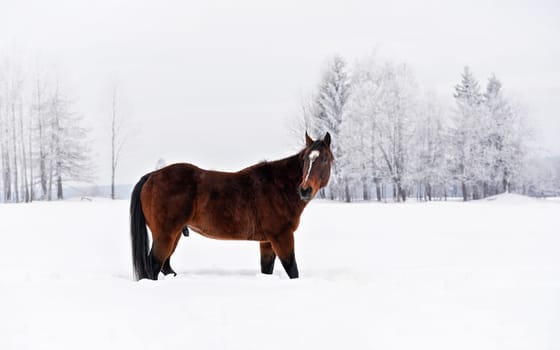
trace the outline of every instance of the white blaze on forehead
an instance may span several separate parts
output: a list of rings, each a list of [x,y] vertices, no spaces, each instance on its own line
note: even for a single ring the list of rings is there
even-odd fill
[[[309,157],[310,161],[309,166],[306,177],[305,178],[305,182],[307,182],[311,172],[312,166],[315,160],[319,157],[320,153],[318,150],[314,150],[310,152]]]
[[[312,162],[318,157],[319,157],[320,153],[318,150],[314,150],[310,152],[309,157]]]

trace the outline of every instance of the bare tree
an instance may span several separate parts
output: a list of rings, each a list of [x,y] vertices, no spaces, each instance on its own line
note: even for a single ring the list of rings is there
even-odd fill
[[[0,96],[0,143],[2,163],[2,173],[3,195],[3,199],[5,203],[11,200],[11,175],[9,149],[8,137],[9,131],[7,113],[7,104],[5,101],[4,96]]]
[[[3,98],[4,112],[3,122],[4,126],[2,136],[4,142],[2,146],[3,152],[3,162],[5,174],[4,175],[4,185],[7,196],[6,200],[10,200],[19,201],[19,193],[20,189],[19,184],[19,160],[17,131],[18,125],[17,120],[17,113],[18,107],[22,102],[23,76],[21,68],[16,60],[7,56],[2,63],[1,71],[2,79],[0,79]]]
[[[35,186],[40,187],[41,198],[51,200],[56,186],[56,198],[60,199],[64,198],[63,181],[87,181],[92,178],[91,173],[92,168],[88,143],[88,130],[82,127],[79,115],[73,112],[72,102],[65,97],[57,83],[53,89],[47,89],[45,75],[40,73],[40,69],[29,71],[25,58],[17,54],[1,57],[0,65],[0,168],[2,188],[0,190],[4,202],[33,201],[36,197]]]
[[[47,121],[48,113],[46,113],[46,102],[44,97],[46,88],[44,80],[39,72],[37,72],[33,94],[33,107],[36,123],[35,121],[36,132],[35,136],[38,149],[39,181],[41,192],[40,199],[46,199],[48,195],[47,194],[48,186],[47,188],[48,180],[47,170],[48,154],[47,129]]]
[[[26,150],[25,146],[26,142],[24,127],[24,120],[23,105],[20,101],[19,108],[19,127],[20,135],[19,139],[21,146],[20,145],[21,150],[22,168],[22,181],[23,179],[22,187],[22,191],[23,199],[26,203],[30,201],[30,192],[28,179],[27,175],[28,171],[28,162]]]
[[[48,102],[49,139],[48,176],[48,182],[47,199],[51,201],[52,197],[53,184],[56,186],[56,198],[60,200],[64,198],[63,189],[63,182],[67,180],[87,182],[92,180],[91,172],[93,167],[91,163],[90,150],[88,143],[88,132],[90,131],[82,126],[82,119],[80,115],[72,111],[72,104],[70,100],[66,98],[57,85]]]
[[[111,199],[115,199],[115,182],[116,172],[119,162],[120,155],[126,140],[126,136],[123,131],[123,117],[118,108],[117,91],[118,93],[117,85],[115,84],[112,91],[111,116]]]

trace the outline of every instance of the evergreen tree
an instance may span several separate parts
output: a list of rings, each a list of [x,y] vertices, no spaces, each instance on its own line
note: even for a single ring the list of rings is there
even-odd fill
[[[470,70],[469,66],[465,66],[462,74],[462,78],[460,84],[455,85],[455,90],[454,97],[459,105],[464,108],[471,108],[478,105],[482,102],[482,96],[479,85],[477,81]]]
[[[323,135],[328,131],[332,136],[333,142],[331,147],[335,160],[331,175],[331,179],[328,186],[325,190],[332,199],[340,199],[345,192],[343,188],[347,185],[342,170],[338,165],[338,160],[343,158],[344,150],[340,147],[341,131],[341,127],[346,113],[348,100],[350,92],[350,83],[347,71],[346,63],[342,57],[338,56],[334,56],[328,63],[319,86],[319,90],[316,96],[312,119],[308,122],[311,133],[316,137]]]
[[[474,188],[476,181],[483,169],[480,163],[484,145],[481,141],[483,138],[484,125],[481,123],[482,115],[481,105],[482,97],[478,83],[470,71],[469,67],[465,67],[462,76],[460,84],[456,85],[454,96],[457,105],[457,109],[453,119],[454,124],[451,131],[453,166],[453,172],[456,178],[460,182],[464,202],[468,199],[468,186],[473,187],[473,197],[477,197],[477,192]]]

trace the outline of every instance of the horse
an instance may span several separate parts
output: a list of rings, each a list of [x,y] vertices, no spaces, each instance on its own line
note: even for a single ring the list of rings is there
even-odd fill
[[[298,278],[299,274],[294,251],[294,232],[298,227],[301,214],[306,206],[319,190],[328,184],[332,163],[334,158],[330,148],[332,136],[327,132],[323,140],[313,140],[306,132],[305,137],[306,147],[295,155],[277,161],[264,161],[234,173],[205,170],[189,163],[176,163],[144,175],[135,186],[131,195],[130,212],[130,229],[134,276],[136,280],[147,278],[157,280],[159,273],[177,275],[170,264],[170,258],[176,248],[182,233],[187,237],[189,229],[209,238],[227,240],[250,240],[259,242],[261,273],[272,274],[276,257],[278,257],[289,278]],[[149,240],[147,226],[151,231],[152,245],[148,254]]]

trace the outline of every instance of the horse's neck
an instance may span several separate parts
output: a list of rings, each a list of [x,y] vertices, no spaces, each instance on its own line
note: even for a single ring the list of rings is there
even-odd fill
[[[302,177],[303,166],[301,159],[301,153],[296,154],[296,155],[280,160],[270,163],[276,174],[278,179],[283,179],[289,185],[293,185],[295,190],[301,181]]]
[[[266,173],[267,182],[274,187],[269,189],[280,194],[270,198],[275,198],[277,204],[289,206],[291,215],[300,215],[307,203],[301,200],[298,192],[298,188],[302,180],[303,172],[302,152],[287,158],[262,164],[263,168],[260,169]]]

